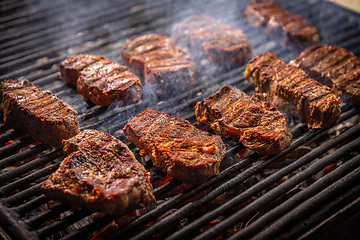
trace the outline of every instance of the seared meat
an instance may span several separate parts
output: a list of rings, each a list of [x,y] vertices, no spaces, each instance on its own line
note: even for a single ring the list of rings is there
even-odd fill
[[[133,117],[123,129],[125,137],[128,139],[140,149],[140,154],[144,155],[147,154],[152,160],[154,165],[169,175],[189,184],[199,184],[211,177],[218,174],[220,163],[225,155],[226,149],[220,137],[216,135],[211,136],[207,133],[198,129],[193,126],[186,120],[170,116],[164,113],[154,110],[145,110],[145,111]]]
[[[215,133],[227,136],[238,136],[243,145],[263,155],[274,155],[283,151],[291,142],[292,135],[284,116],[270,103],[266,101],[262,101],[260,94],[255,94],[250,97],[245,93],[233,86],[225,85],[216,93],[212,96],[197,103],[195,107],[195,113],[199,124],[208,124],[213,129]]]
[[[234,65],[243,64],[246,60],[252,56],[252,52],[250,44],[245,34],[241,30],[210,17],[202,15],[196,15],[189,18],[182,22],[175,25],[172,32],[172,38],[176,43],[189,49],[193,56],[199,58],[206,56],[209,60],[226,67]]]
[[[34,139],[50,146],[57,147],[61,146],[63,139],[67,139],[79,133],[77,112],[68,104],[55,96],[51,91],[41,91],[40,88],[27,80],[19,79],[15,80],[5,80],[0,85],[0,108],[4,123],[12,128],[24,130],[26,132]]]
[[[70,84],[76,87],[76,84],[80,74],[80,71],[92,64],[99,61],[106,61],[105,57],[95,55],[91,55],[79,54],[81,55],[76,55],[70,56],[64,60],[60,63],[60,78],[64,80]]]
[[[271,53],[267,52],[258,56],[249,62],[246,68],[245,76],[259,93],[266,93],[274,104],[285,111],[289,111],[307,124],[309,128],[319,128],[336,125],[340,119],[341,110],[340,107],[340,98],[335,95],[333,90],[311,78],[306,72],[299,68],[285,63]]]
[[[300,15],[292,13],[288,11],[283,8],[279,4],[272,0],[251,0],[246,9],[246,16],[248,20],[253,26],[258,27],[262,27],[265,31],[267,33],[275,35],[282,35],[285,37],[285,41],[289,41],[312,44],[315,43],[319,43],[320,37],[317,29],[309,24],[307,20]]]
[[[76,87],[77,92],[84,97],[85,100],[101,106],[108,106],[115,101],[121,101],[126,104],[134,103],[140,100],[142,91],[142,86],[139,78],[131,72],[129,68],[118,63],[113,62],[100,56],[92,55],[74,55],[76,56],[71,56],[60,63],[60,77]]]
[[[161,36],[154,34],[149,34],[141,36],[134,36],[128,40],[121,50],[121,56],[124,62],[132,66],[135,71],[144,76],[145,82],[150,88],[154,89],[158,96],[162,96],[175,90],[180,91],[185,90],[195,83],[195,65],[190,54],[186,51],[178,46],[169,38],[165,36]]]
[[[42,184],[42,190],[47,197],[74,206],[82,207],[112,215],[121,215],[137,208],[151,204],[155,199],[152,191],[152,187],[150,181],[150,175],[143,166],[136,159],[134,155],[126,145],[109,134],[88,129],[80,132],[79,134],[68,140],[64,141],[64,151],[71,154],[63,160],[59,168]]]
[[[360,103],[360,59],[352,53],[341,47],[332,45],[319,45],[308,48],[304,51],[295,59],[290,62],[290,64],[297,66],[306,71],[309,75],[322,83],[332,87],[335,92],[343,98],[341,99],[352,105],[356,105]]]

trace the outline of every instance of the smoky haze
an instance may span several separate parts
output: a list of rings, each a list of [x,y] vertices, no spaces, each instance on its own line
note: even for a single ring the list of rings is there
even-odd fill
[[[41,34],[41,42],[34,44],[34,51],[43,51],[46,47],[45,54],[48,62],[46,66],[58,71],[57,66],[62,60],[71,55],[80,54],[88,54],[101,55],[115,62],[124,63],[120,57],[120,50],[127,39],[134,35],[141,35],[149,33],[154,33],[171,37],[171,32],[174,25],[195,14],[204,14],[223,21],[224,23],[232,25],[242,30],[247,34],[246,29],[247,25],[244,13],[247,1],[219,1],[215,2],[209,1],[149,1],[100,1],[96,0],[84,1],[50,1],[44,0],[27,5],[25,11],[32,11],[37,14],[33,21],[41,25],[44,30],[37,34]],[[169,101],[165,98],[159,98],[155,96],[154,89],[148,89],[144,84],[142,99],[134,108],[123,106],[121,102],[115,102],[107,109],[102,109],[87,103],[74,91],[64,91],[69,94],[60,94],[60,97],[71,105],[79,112],[83,126],[90,126],[104,131],[118,131],[112,126],[114,122],[125,120],[147,107],[164,108],[171,108],[170,104],[179,105],[178,101]],[[211,84],[214,91],[221,87],[222,82],[209,82],[227,70],[212,64],[202,58],[196,65],[196,84],[193,91],[200,91]],[[101,113],[106,116],[102,119],[95,118],[86,119],[82,117],[92,111]],[[261,48],[254,49],[256,54],[272,47],[274,43],[270,41]],[[181,94],[173,90],[168,97],[173,98]],[[63,84],[55,73],[51,80]],[[29,29],[29,34],[36,34]],[[75,89],[67,84],[67,88]],[[241,76],[243,71],[238,71]]]

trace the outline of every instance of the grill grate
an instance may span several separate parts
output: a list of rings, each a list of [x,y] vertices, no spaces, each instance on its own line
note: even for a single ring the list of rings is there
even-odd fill
[[[81,129],[90,128],[108,132],[128,144],[138,159],[150,172],[157,204],[121,217],[115,217],[73,208],[47,199],[40,191],[41,183],[58,167],[64,156],[61,149],[51,149],[44,144],[36,142],[19,130],[10,129],[0,122],[0,235],[15,239],[60,239],[121,238],[144,239],[158,238],[177,239],[298,239],[319,239],[333,226],[354,215],[359,209],[360,188],[357,183],[360,177],[359,138],[359,109],[343,105],[340,124],[331,128],[311,131],[288,116],[294,138],[293,143],[279,155],[269,158],[264,158],[254,153],[249,153],[235,139],[223,139],[228,150],[219,175],[198,186],[188,186],[174,179],[170,180],[156,169],[148,158],[140,156],[137,148],[123,137],[122,129],[130,117],[146,109],[156,109],[188,120],[195,126],[194,104],[211,95],[225,84],[234,85],[251,95],[255,91],[243,77],[245,66],[223,69],[203,60],[197,64],[197,84],[189,91],[177,94],[169,99],[157,99],[146,88],[141,102],[128,106],[113,105],[106,109],[84,102],[71,87],[58,79],[58,64],[69,55],[81,53],[101,55],[119,63],[120,49],[124,42],[133,35],[154,32],[160,35],[170,35],[172,26],[195,13],[203,13],[221,19],[243,30],[249,38],[255,56],[268,50],[286,61],[298,56],[300,49],[285,49],[277,39],[249,26],[243,14],[248,1],[234,1],[226,0],[206,1],[142,0],[130,1],[112,0],[99,2],[94,0],[87,1],[5,0],[0,3],[0,28],[2,33],[0,37],[0,80],[25,77],[45,90],[50,90],[78,110]],[[279,1],[283,7],[295,13],[301,14],[320,29],[323,43],[339,45],[359,55],[360,15],[324,1],[317,0]]]

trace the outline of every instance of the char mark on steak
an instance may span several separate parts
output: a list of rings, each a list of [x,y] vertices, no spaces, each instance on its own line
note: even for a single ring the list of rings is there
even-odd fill
[[[193,56],[200,59],[204,56],[218,65],[228,67],[242,64],[252,56],[252,52],[251,47],[246,35],[241,30],[226,24],[216,19],[203,15],[195,15],[182,22],[175,25],[173,29],[171,38],[175,41],[175,43],[185,47],[191,52]]]
[[[82,131],[74,137],[64,141],[64,152],[70,153],[62,162],[57,170],[43,183],[42,188],[44,193],[48,198],[56,200],[72,206],[82,207],[112,215],[121,215],[138,208],[146,206],[152,203],[155,199],[152,190],[150,179],[150,175],[146,170],[143,165],[138,162],[134,155],[124,143],[107,133],[99,132],[95,130],[87,129]]]
[[[61,146],[62,140],[67,139],[75,135],[79,132],[77,112],[68,104],[49,91],[41,91],[40,88],[27,80],[21,79],[14,80],[6,80],[1,83],[0,88],[0,108],[4,123],[12,128],[24,130],[27,133],[34,139],[50,146],[57,147]]]
[[[143,76],[146,84],[149,88],[153,89],[158,96],[164,96],[174,91],[183,91],[189,89],[195,82],[195,65],[191,55],[186,51],[177,45],[168,37],[151,33],[143,36],[133,36],[125,43],[121,50],[121,56],[124,62],[130,65],[135,71]]]
[[[68,57],[60,63],[60,78],[75,86],[78,93],[83,96],[85,100],[104,107],[108,106],[115,101],[120,101],[125,104],[129,104],[137,102],[140,100],[142,92],[142,86],[139,78],[131,72],[129,68],[118,63],[113,62],[101,56],[80,54]]]
[[[142,155],[147,154],[152,160],[154,165],[169,175],[189,184],[200,184],[209,178],[219,173],[219,166],[226,152],[226,148],[222,141],[220,136],[214,135],[210,136],[207,132],[202,131],[191,125],[189,121],[179,118],[170,116],[162,112],[154,110],[145,110],[145,111],[133,117],[123,129],[125,137],[138,147]]]
[[[261,27],[266,33],[274,35],[279,35],[284,37],[285,42],[292,42],[306,44],[315,44],[319,42],[320,38],[318,30],[314,27],[309,24],[307,20],[302,17],[301,15],[292,13],[284,9],[281,5],[276,2],[272,0],[251,0],[246,9],[246,16],[249,22],[255,27]]]
[[[332,88],[337,94],[341,96],[343,101],[348,103],[351,105],[358,105],[360,102],[360,59],[352,53],[341,47],[332,45],[319,45],[310,47],[304,51],[295,59],[289,63],[296,66],[306,71],[310,76],[324,84],[325,84]]]
[[[285,118],[280,111],[275,108],[270,102],[261,100],[260,94],[255,94],[251,97],[234,86],[225,85],[216,93],[212,96],[197,103],[195,107],[195,113],[199,124],[207,124],[213,129],[215,133],[227,136],[234,136],[239,137],[243,145],[262,155],[275,155],[283,151],[291,142],[292,135],[289,129]]]
[[[258,92],[267,94],[266,95],[278,108],[291,113],[307,124],[309,128],[321,128],[334,125],[339,122],[341,113],[340,104],[340,98],[335,95],[333,90],[311,78],[305,71],[295,66],[285,63],[271,53],[267,52],[258,56],[249,62],[245,71],[245,76]]]

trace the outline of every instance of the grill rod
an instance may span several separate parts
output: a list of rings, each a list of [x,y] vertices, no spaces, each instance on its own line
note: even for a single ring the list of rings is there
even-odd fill
[[[278,187],[271,190],[258,199],[254,202],[248,205],[220,223],[216,225],[208,231],[195,238],[196,240],[205,239],[210,239],[219,235],[239,222],[246,216],[251,213],[255,214],[257,212],[277,198],[291,189],[306,179],[323,169],[327,166],[334,162],[335,159],[339,159],[349,153],[357,149],[360,145],[360,137],[341,147],[331,154],[318,161],[309,167],[293,177],[292,177],[283,183]],[[305,155],[295,162],[286,167],[283,168],[277,172],[285,171],[289,168],[294,167],[300,162],[307,162],[314,159],[323,153],[324,145],[336,146],[336,145],[345,141],[350,138],[350,137],[358,134],[360,129],[360,125],[357,125],[352,128],[355,132],[351,131],[347,131],[343,134],[333,139],[328,141],[308,154]],[[277,217],[282,214],[283,207],[288,205],[280,205],[282,206],[275,209],[278,210],[274,213]],[[238,237],[244,231],[245,233],[249,230],[245,229],[246,230],[241,230],[237,233]],[[256,225],[256,231],[259,231]]]
[[[228,240],[242,239],[247,238],[253,234],[257,233],[254,239],[274,239],[276,235],[289,229],[296,223],[301,222],[305,216],[320,208],[333,197],[343,195],[343,192],[355,184],[360,179],[360,154],[340,166],[336,169],[317,181],[301,192],[284,203],[276,209],[266,214],[260,219],[242,231],[235,234]],[[360,191],[360,186],[357,186],[355,190],[358,194]],[[276,216],[286,214],[277,220],[276,221]],[[270,223],[272,224],[267,227],[266,226]],[[304,228],[309,225],[305,224]],[[319,189],[323,189],[320,193]],[[345,185],[348,188],[344,188]]]

